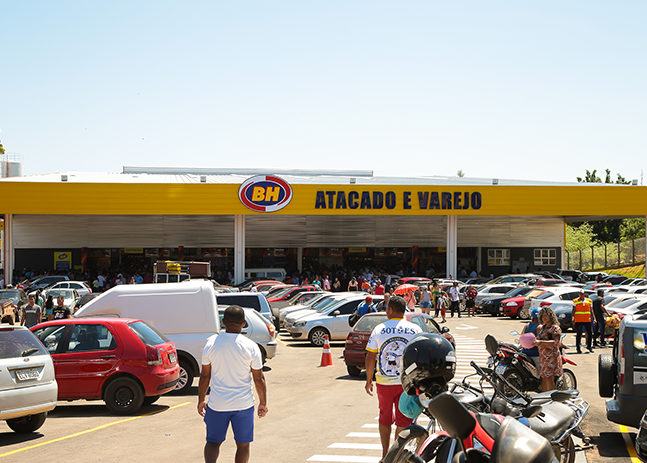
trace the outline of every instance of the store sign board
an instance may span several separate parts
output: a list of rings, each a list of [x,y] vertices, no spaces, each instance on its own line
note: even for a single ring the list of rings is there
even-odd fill
[[[54,252],[54,268],[58,271],[69,271],[71,268],[71,262],[72,256],[71,252],[59,252]]]
[[[144,251],[143,248],[124,248],[124,254],[143,254]]]
[[[259,175],[247,179],[241,186],[239,190],[239,200],[248,208],[257,212],[275,212],[283,208],[289,204],[292,198],[292,188],[286,181],[277,176],[263,175]]]

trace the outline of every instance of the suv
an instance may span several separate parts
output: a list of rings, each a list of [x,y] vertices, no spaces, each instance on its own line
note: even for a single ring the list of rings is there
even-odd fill
[[[52,358],[39,341],[25,326],[0,325],[0,419],[5,420],[11,429],[19,433],[28,433],[36,431],[44,424],[48,412],[54,409],[56,405],[58,388],[55,376]]]
[[[220,306],[224,306],[237,305],[243,308],[250,308],[255,310],[274,323],[274,327],[278,332],[278,322],[272,314],[271,308],[264,295],[260,293],[248,292],[239,292],[237,293],[221,293],[217,294],[217,301]]]
[[[598,377],[599,393],[601,397],[610,398],[606,402],[606,411],[607,419],[615,423],[638,428],[643,414],[647,408],[647,311],[643,310],[624,317],[615,333],[612,354],[601,354],[598,358]]]

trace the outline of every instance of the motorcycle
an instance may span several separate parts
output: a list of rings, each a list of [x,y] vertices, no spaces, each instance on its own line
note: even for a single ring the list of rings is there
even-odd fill
[[[430,445],[422,447],[418,453],[402,453],[398,460],[389,460],[388,454],[384,462],[397,461],[403,463],[424,463],[435,459],[439,463],[459,462],[472,463],[516,462],[520,461],[536,463],[558,463],[549,443],[546,439],[511,417],[493,414],[476,414],[466,409],[454,395],[444,392],[430,400],[423,399],[426,403],[425,407],[431,415],[436,417],[443,429],[443,439],[435,438]],[[402,432],[398,439],[407,438],[408,429]],[[522,441],[524,445],[517,445]]]
[[[468,448],[484,449],[488,452],[492,452],[497,423],[502,423],[504,415],[517,419],[550,441],[555,457],[565,463],[574,463],[575,452],[591,448],[590,439],[583,434],[579,426],[588,411],[589,405],[584,399],[577,397],[579,391],[553,391],[529,396],[489,368],[482,369],[472,361],[471,363],[479,378],[479,388],[472,387],[464,377],[462,382],[453,385],[450,394],[475,416],[478,424],[467,440]],[[437,417],[428,405],[432,400],[423,392],[418,396],[424,412],[430,419],[430,425],[427,429],[415,424],[402,431],[384,459],[384,463],[398,463],[407,462],[412,455],[416,455],[426,462],[435,458],[437,463],[450,463],[458,450],[458,444],[447,431],[437,431],[429,436],[429,429],[435,427]],[[483,392],[483,382],[491,384],[495,392],[493,396],[487,397]],[[507,397],[498,386],[503,384],[515,393],[515,398]],[[572,437],[572,433],[583,439],[584,445],[575,446]]]
[[[492,368],[518,389],[524,391],[541,391],[541,379],[538,368],[532,358],[522,352],[521,348],[514,344],[498,341],[491,335],[487,335],[485,339],[486,349],[490,355],[487,364],[487,368]],[[577,381],[574,373],[569,368],[563,368],[563,375],[555,378],[555,386],[557,390],[573,390],[577,389]],[[577,364],[563,355],[563,352],[561,356],[563,365],[568,364],[576,366]],[[518,332],[512,331],[511,335],[518,335]],[[509,394],[509,390],[504,392]],[[562,335],[562,340],[565,336],[566,335]]]

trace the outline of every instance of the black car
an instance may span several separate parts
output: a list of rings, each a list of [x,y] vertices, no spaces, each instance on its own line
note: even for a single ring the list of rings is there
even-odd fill
[[[479,305],[479,311],[482,313],[488,313],[493,316],[497,316],[501,313],[500,308],[501,302],[507,299],[514,297],[524,296],[535,288],[531,286],[521,286],[516,288],[515,288],[505,294],[486,298],[481,301]]]
[[[620,275],[609,275],[602,280],[603,283],[608,283],[612,285],[618,285],[623,283],[624,281],[628,279],[626,276]]]

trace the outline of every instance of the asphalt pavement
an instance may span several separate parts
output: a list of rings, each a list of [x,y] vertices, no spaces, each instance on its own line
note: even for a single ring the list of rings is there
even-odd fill
[[[348,376],[342,357],[344,342],[331,343],[333,367],[319,367],[323,350],[280,333],[278,355],[267,363],[265,370],[268,386],[268,416],[256,420],[255,439],[251,447],[251,462],[296,462],[317,461],[363,463],[376,463],[381,455],[377,433],[377,399],[367,395],[364,389],[365,376],[354,378]],[[166,395],[153,405],[142,408],[137,416],[121,417],[110,414],[102,402],[60,402],[38,433],[23,436],[12,433],[5,424],[0,424],[0,463],[36,461],[97,462],[201,462],[206,428],[197,412],[197,379],[188,395]],[[605,420],[604,401],[597,393],[597,354],[610,349],[598,349],[592,354],[576,354],[573,347],[566,354],[579,365],[573,367],[581,394],[592,405],[583,425],[584,432],[593,438],[596,447],[585,452],[588,462],[631,462],[626,445],[618,426]],[[448,318],[447,325],[457,339],[458,375],[470,373],[469,360],[485,365],[486,357],[483,340],[488,333],[502,340],[511,341],[510,331],[520,329],[524,323],[506,318],[481,315],[476,317]],[[235,446],[231,432],[222,447],[220,461],[233,461]],[[566,338],[568,344],[574,344],[574,337],[571,331]]]

